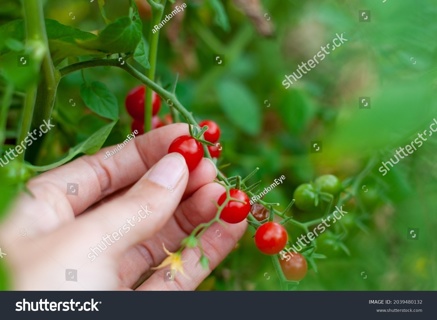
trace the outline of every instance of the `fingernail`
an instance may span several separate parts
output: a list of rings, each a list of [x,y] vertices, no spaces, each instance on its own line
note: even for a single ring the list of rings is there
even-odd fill
[[[188,170],[184,158],[180,154],[176,153],[172,153],[164,157],[149,170],[146,175],[146,179],[170,190],[173,190],[181,178],[185,170]]]

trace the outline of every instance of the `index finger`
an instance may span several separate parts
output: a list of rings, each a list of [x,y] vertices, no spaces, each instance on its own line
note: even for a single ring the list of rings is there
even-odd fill
[[[29,182],[28,189],[40,200],[46,200],[50,203],[56,200],[56,206],[62,205],[62,202],[67,202],[76,215],[82,212],[96,202],[107,196],[136,182],[160,159],[167,154],[170,143],[177,137],[184,134],[188,134],[188,126],[184,124],[173,124],[155,130],[131,140],[126,143],[118,145],[118,151],[114,153],[115,147],[108,147],[91,156],[85,156],[63,166],[42,174]]]

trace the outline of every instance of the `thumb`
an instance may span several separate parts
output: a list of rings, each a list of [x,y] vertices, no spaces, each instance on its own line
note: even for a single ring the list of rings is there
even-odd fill
[[[113,253],[118,254],[130,247],[153,236],[163,227],[175,211],[181,200],[188,182],[188,169],[184,159],[179,153],[172,153],[165,156],[158,162],[124,195],[95,209],[83,222],[96,228],[91,234],[95,235],[90,247],[95,248],[102,240],[104,235],[106,244],[114,248]]]

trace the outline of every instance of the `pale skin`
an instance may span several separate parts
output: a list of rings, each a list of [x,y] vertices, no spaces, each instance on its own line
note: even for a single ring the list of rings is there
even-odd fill
[[[6,255],[3,260],[8,264],[12,273],[12,289],[19,290],[194,290],[233,249],[247,227],[247,222],[223,226],[215,224],[208,229],[202,237],[202,244],[210,263],[209,269],[202,268],[198,262],[200,254],[198,249],[184,249],[182,256],[186,278],[178,272],[173,281],[165,281],[168,268],[156,270],[150,269],[159,265],[167,256],[163,249],[163,242],[169,251],[174,252],[179,249],[181,241],[200,223],[210,221],[217,212],[216,201],[224,191],[224,187],[212,181],[216,178],[216,168],[208,159],[203,159],[197,168],[189,173],[183,158],[175,153],[167,155],[168,146],[177,137],[188,133],[187,124],[175,124],[166,126],[134,139],[115,155],[104,161],[105,152],[115,147],[104,148],[95,155],[82,157],[68,164],[40,175],[28,182],[28,188],[34,197],[24,193],[16,201],[7,217],[0,226],[0,246]],[[92,262],[88,256],[91,247],[96,247],[105,235],[117,232],[146,204],[151,213],[145,219],[138,222],[116,242],[109,246]],[[67,195],[66,183],[78,183],[79,195]],[[77,269],[77,281],[66,281],[66,269]],[[172,181],[171,190],[167,184]]]

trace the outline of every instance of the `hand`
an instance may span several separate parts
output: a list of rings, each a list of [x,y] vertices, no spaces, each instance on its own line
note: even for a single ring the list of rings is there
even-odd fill
[[[169,251],[174,252],[180,247],[180,243],[198,224],[211,220],[217,212],[215,203],[224,191],[224,187],[214,182],[217,172],[211,161],[204,159],[194,171],[189,174],[183,157],[176,153],[166,155],[170,143],[177,137],[188,133],[188,127],[182,123],[163,127],[130,141],[119,152],[105,160],[105,152],[116,147],[105,148],[93,156],[84,156],[68,164],[40,175],[28,182],[28,189],[32,195],[23,192],[16,203],[7,219],[0,227],[0,243],[12,273],[14,290],[194,290],[229,253],[246,230],[246,222],[225,227],[215,224],[204,234],[201,241],[210,263],[210,269],[203,269],[198,262],[200,254],[198,249],[185,249],[182,254],[186,277],[177,272],[173,281],[164,281],[168,269],[151,270],[167,257],[163,249],[163,243]],[[67,183],[78,183],[78,195],[67,194]],[[66,272],[67,268],[77,270],[77,279],[73,272]],[[221,236],[217,236],[216,230],[220,230]]]

